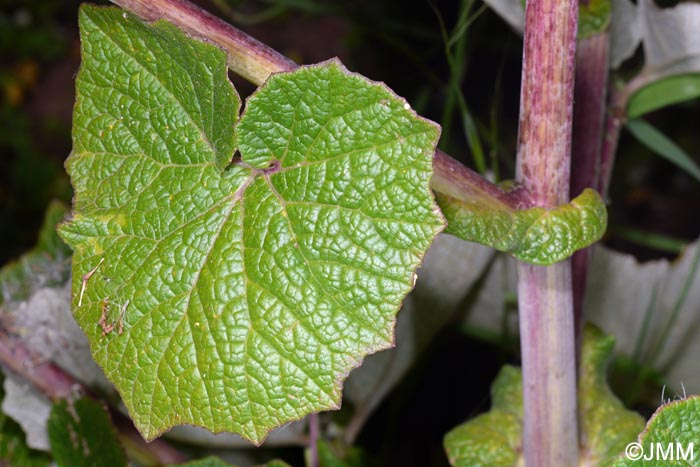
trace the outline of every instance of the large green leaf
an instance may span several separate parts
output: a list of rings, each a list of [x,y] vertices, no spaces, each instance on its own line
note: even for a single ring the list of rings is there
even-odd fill
[[[336,61],[274,76],[247,101],[246,111],[235,129],[240,158],[234,157],[234,131],[239,101],[226,76],[226,54],[212,46],[191,40],[168,24],[145,25],[116,9],[84,7],[80,16],[83,62],[77,81],[73,153],[66,164],[76,191],[72,220],[61,227],[62,236],[73,248],[73,313],[90,340],[93,355],[120,392],[138,428],[149,440],[175,424],[190,423],[216,431],[234,431],[259,444],[271,428],[339,404],[342,380],[367,354],[391,346],[396,312],[414,282],[415,270],[435,235],[442,229],[442,220],[429,189],[433,151],[440,131],[434,124],[416,116],[409,106],[385,87],[349,73]]]

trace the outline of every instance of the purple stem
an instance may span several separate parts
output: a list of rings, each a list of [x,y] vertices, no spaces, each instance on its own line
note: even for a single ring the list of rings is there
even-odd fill
[[[578,465],[578,445],[576,375],[571,265],[569,259],[546,268],[518,262],[518,288],[520,329],[523,375],[523,400],[524,410],[523,448],[526,467],[573,467]],[[526,14],[516,177],[536,206],[552,207],[569,202],[570,166],[574,71],[578,12],[578,0],[528,0]]]
[[[433,162],[434,174],[430,184],[434,190],[460,200],[479,199],[487,199],[497,205],[505,206],[511,209],[518,209],[529,202],[528,198],[521,188],[506,192],[477,173],[462,164],[439,149],[435,153]]]
[[[574,113],[573,118],[571,191],[575,196],[588,187],[598,190],[600,186],[601,152],[603,141],[603,132],[605,120],[606,96],[608,82],[609,38],[608,31],[579,40],[576,56],[576,63],[574,93]],[[577,361],[579,361],[583,326],[585,321],[583,306],[587,280],[587,272],[591,249],[576,251],[572,259],[573,300]]]
[[[625,115],[626,101],[624,97],[612,90],[609,108],[607,115],[605,126],[605,130],[601,152],[600,173],[597,190],[606,198],[614,164],[615,156],[622,126],[625,120]]]
[[[318,442],[320,435],[319,417],[317,413],[312,413],[309,417],[309,467],[319,467]]]
[[[603,196],[607,196],[607,192],[609,187],[619,138],[622,126],[626,119],[626,113],[629,100],[636,92],[660,78],[659,74],[664,72],[655,71],[653,67],[644,69],[622,87],[613,82],[609,86],[610,90],[609,109],[606,120],[601,157],[600,174],[597,189]]]
[[[571,193],[576,195],[582,192],[587,187],[597,189],[599,185],[600,166],[602,142],[602,134],[604,127],[608,78],[609,34],[605,32],[591,36],[578,42],[576,57],[576,63],[574,97],[574,114],[573,119]]]

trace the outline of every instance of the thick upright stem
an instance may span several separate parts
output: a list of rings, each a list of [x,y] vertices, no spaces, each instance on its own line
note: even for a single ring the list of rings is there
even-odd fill
[[[524,430],[523,447],[526,467],[572,467],[578,465],[577,403],[576,394],[577,381],[574,342],[573,310],[570,259],[548,267],[535,266],[522,263],[518,264],[518,288],[520,331],[523,377]]]
[[[600,191],[601,148],[602,149],[608,79],[609,42],[609,33],[605,31],[579,41],[576,56],[576,76],[574,90],[574,115],[573,119],[571,192],[574,196],[589,187]],[[573,302],[577,357],[580,352],[583,325],[585,320],[583,310],[590,250],[584,249],[575,253],[572,259]]]
[[[578,464],[576,373],[571,273],[571,266],[569,260],[548,267],[541,267],[520,263],[518,269],[519,316],[523,367],[524,426],[524,454],[526,467],[572,467]],[[532,203],[538,206],[551,207],[569,202],[571,131],[576,39],[579,0],[529,0],[527,4],[521,96],[518,156],[516,177],[531,196]]]

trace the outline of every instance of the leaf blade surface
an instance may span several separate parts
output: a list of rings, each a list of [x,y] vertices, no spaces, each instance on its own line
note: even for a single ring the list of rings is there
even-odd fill
[[[271,428],[339,404],[342,379],[365,355],[392,345],[395,314],[414,282],[414,272],[435,235],[442,229],[442,220],[429,189],[433,151],[440,130],[433,124],[416,116],[404,101],[383,86],[349,73],[336,61],[272,77],[249,101],[233,135],[240,102],[227,79],[225,53],[211,46],[191,41],[167,23],[146,26],[114,9],[82,8],[83,65],[77,81],[78,97],[74,119],[74,152],[67,163],[76,191],[72,220],[61,228],[61,234],[74,249],[73,282],[73,312],[90,340],[94,357],[121,393],[138,428],[150,439],[176,424],[191,423],[215,431],[234,431],[259,444]],[[231,163],[237,142],[241,157]],[[117,75],[111,88],[104,76]],[[123,72],[138,76],[129,82]]]

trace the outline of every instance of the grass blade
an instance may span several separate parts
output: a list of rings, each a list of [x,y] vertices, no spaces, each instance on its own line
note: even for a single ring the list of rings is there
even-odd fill
[[[635,119],[627,122],[626,127],[640,142],[661,156],[679,167],[700,182],[700,168],[694,160],[681,148],[657,129],[642,119]]]

